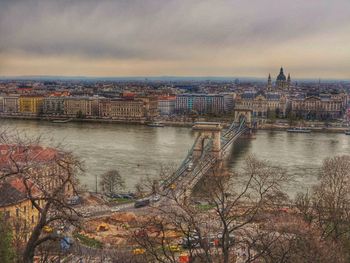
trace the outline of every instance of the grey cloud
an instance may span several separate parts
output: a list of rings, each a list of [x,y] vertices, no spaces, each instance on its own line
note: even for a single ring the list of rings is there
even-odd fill
[[[296,0],[292,1],[276,0],[255,0],[245,1],[241,0],[213,1],[165,0],[135,1],[131,0],[117,1],[51,1],[29,0],[27,1],[1,1],[0,6],[0,52],[4,53],[18,51],[23,51],[30,54],[49,55],[78,55],[86,57],[107,57],[119,59],[179,59],[199,55],[204,52],[214,52],[219,48],[239,48],[250,45],[254,46],[259,45],[263,48],[296,39],[307,37],[325,31],[337,30],[342,27],[350,25],[350,0],[310,0],[306,1]]]

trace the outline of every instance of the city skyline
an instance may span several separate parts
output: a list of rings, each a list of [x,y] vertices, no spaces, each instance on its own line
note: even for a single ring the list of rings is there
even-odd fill
[[[0,76],[10,77],[15,76],[38,75],[101,77],[168,76],[201,76],[224,77],[228,76],[267,77],[268,73],[275,77],[280,67],[284,66],[286,74],[291,73],[292,78],[349,79],[350,65],[350,52],[348,48],[350,23],[350,2],[345,0],[329,1],[324,0],[298,1],[291,2],[274,0],[254,1],[217,1],[214,6],[210,1],[101,1],[47,2],[32,0],[28,1],[8,1],[0,3]]]

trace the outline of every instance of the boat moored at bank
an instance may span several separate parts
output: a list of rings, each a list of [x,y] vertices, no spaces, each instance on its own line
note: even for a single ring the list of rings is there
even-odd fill
[[[304,128],[300,127],[299,128],[295,127],[296,128],[287,129],[287,132],[294,133],[311,133],[311,130],[309,129]]]
[[[164,124],[160,122],[151,122],[153,123],[148,123],[147,126],[152,127],[164,127]]]

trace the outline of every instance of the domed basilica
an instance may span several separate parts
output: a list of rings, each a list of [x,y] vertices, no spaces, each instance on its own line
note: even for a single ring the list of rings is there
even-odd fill
[[[290,85],[291,85],[291,81],[290,74],[288,74],[288,78],[287,79],[284,73],[283,68],[282,66],[280,69],[280,72],[276,79],[275,85],[275,89],[282,90],[289,89]],[[268,84],[267,86],[268,90],[272,91],[272,86],[271,75],[269,74],[268,80]]]

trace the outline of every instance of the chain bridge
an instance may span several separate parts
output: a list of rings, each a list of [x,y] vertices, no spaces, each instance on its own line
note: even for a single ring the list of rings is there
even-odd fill
[[[176,191],[178,196],[189,196],[195,186],[202,177],[208,174],[211,169],[220,169],[223,160],[230,146],[244,133],[251,132],[252,122],[250,110],[236,110],[234,116],[234,120],[230,126],[225,130],[220,123],[214,122],[198,122],[194,124],[193,129],[197,137],[187,155],[176,172],[161,185],[161,191],[167,191],[170,189]]]

